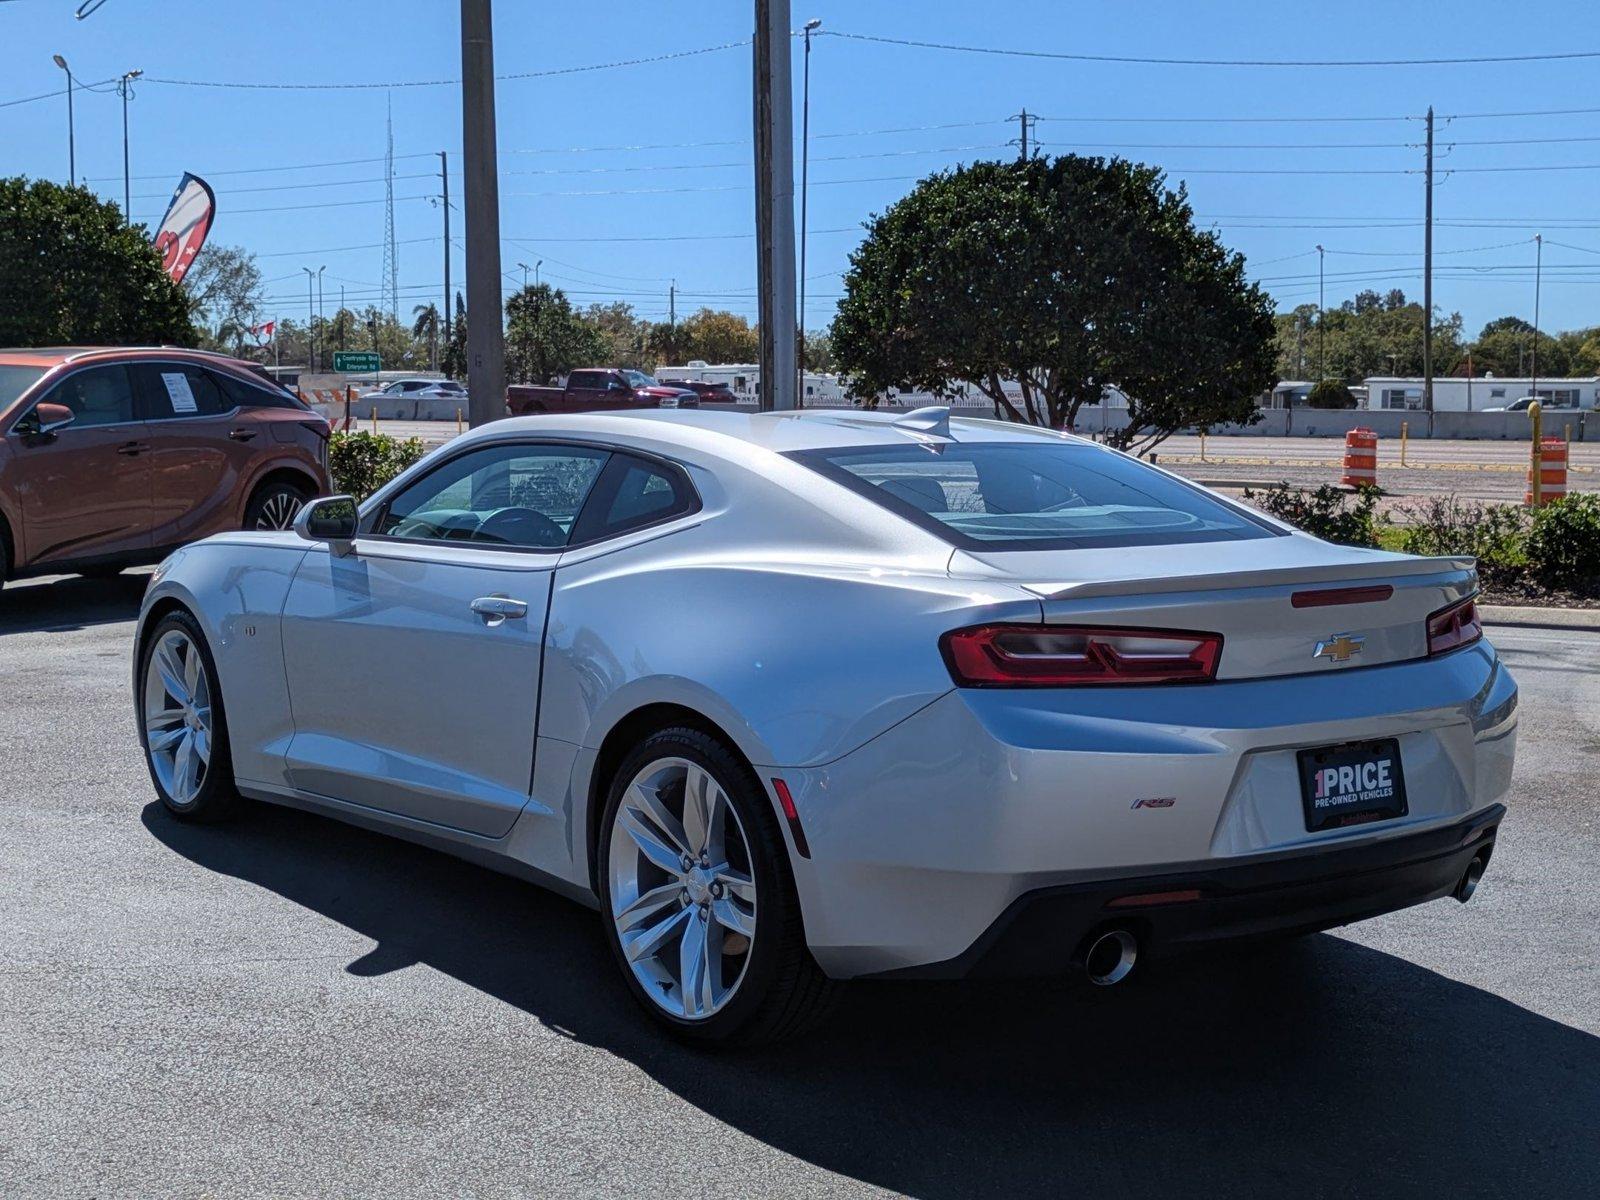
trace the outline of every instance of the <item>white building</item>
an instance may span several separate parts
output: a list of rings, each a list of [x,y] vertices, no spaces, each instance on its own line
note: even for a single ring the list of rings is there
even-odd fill
[[[1435,377],[1433,384],[1434,410],[1439,411],[1481,411],[1492,408],[1503,408],[1521,398],[1534,394],[1535,381],[1530,378],[1497,377],[1489,375],[1475,378]],[[1600,377],[1537,379],[1537,394],[1542,406],[1548,408],[1593,410],[1600,407]],[[1365,381],[1370,397],[1368,407],[1375,409],[1420,410],[1423,406],[1423,379],[1414,377],[1369,377]]]

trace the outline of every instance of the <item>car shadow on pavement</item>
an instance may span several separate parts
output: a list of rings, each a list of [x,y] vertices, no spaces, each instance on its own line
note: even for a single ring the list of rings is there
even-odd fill
[[[186,827],[152,803],[142,817],[153,836],[197,865],[255,883],[376,941],[378,947],[346,969],[374,975],[422,963],[528,1013],[552,1029],[630,1060],[664,1087],[740,1132],[834,1173],[918,1197],[1109,1195],[1356,1196],[1591,1196],[1600,1155],[1600,1039],[1390,955],[1325,934],[1248,952],[1214,954],[1089,997],[1055,984],[858,984],[819,1033],[778,1047],[721,1055],[686,1048],[656,1033],[623,990],[591,912],[538,888],[418,847],[299,812],[258,805],[230,827]]]
[[[96,625],[135,620],[151,576],[145,570],[101,579],[67,577],[9,582],[0,592],[0,636],[17,633],[70,631]]]

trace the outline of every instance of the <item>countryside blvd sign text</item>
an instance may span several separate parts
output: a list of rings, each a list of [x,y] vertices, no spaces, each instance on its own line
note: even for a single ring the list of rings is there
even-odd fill
[[[380,354],[373,351],[334,351],[334,371],[342,373],[377,373],[381,368]]]

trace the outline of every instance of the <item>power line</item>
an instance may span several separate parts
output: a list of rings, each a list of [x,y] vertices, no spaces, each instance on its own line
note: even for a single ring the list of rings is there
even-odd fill
[[[459,86],[461,79],[408,80],[373,82],[305,82],[285,83],[159,78],[147,76],[143,82],[176,86],[254,90],[332,91]],[[592,64],[496,75],[496,82],[552,77],[679,60],[747,46],[748,39],[645,57]]]
[[[924,49],[1039,59],[1141,65],[1227,67],[1321,68],[1461,65],[1558,61],[1600,58],[1600,51],[1574,51],[1517,55],[1490,55],[1435,58],[1350,60],[1287,60],[1172,58],[1094,54],[1029,49],[984,47],[907,39],[822,29],[816,35],[856,41]]]

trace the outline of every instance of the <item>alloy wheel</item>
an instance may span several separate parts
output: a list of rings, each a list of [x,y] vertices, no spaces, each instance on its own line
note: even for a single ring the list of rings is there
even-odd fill
[[[727,1005],[744,979],[756,931],[756,886],[748,836],[726,792],[708,770],[681,757],[651,762],[630,781],[613,818],[608,862],[611,917],[626,961],[644,992],[671,1017],[703,1021]]]
[[[170,629],[160,637],[148,659],[144,684],[143,713],[146,742],[158,781],[172,802],[184,808],[196,801],[208,775],[214,732],[211,685],[198,646],[182,630]]]
[[[304,506],[304,499],[297,494],[289,491],[277,491],[266,497],[255,525],[256,530],[286,530],[291,528],[298,514]]]

